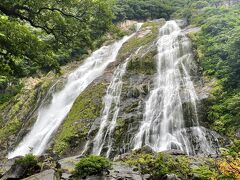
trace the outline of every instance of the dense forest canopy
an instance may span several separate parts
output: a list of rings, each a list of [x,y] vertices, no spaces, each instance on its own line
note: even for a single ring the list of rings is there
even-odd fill
[[[84,54],[90,49],[94,49],[94,43],[102,37],[110,29],[112,20],[112,0],[70,0],[72,1],[46,0],[41,1],[35,0],[30,1],[24,0],[15,0],[17,1],[2,0],[0,3],[0,89],[4,89],[8,86],[9,82],[17,82],[17,78],[28,76],[33,74],[40,70],[48,71],[51,70],[59,70],[59,65],[66,63],[70,57],[76,54]]]
[[[35,0],[31,1],[21,0],[13,1],[3,0],[0,4],[0,40],[1,76],[5,76],[9,75],[21,77],[34,73],[38,68],[48,70],[53,68],[57,69],[61,60],[67,57],[72,53],[74,49],[81,48],[82,52],[85,49],[92,48],[94,41],[104,35],[109,29],[112,20],[111,1],[93,0],[85,0],[57,1],[47,0],[39,1]]]
[[[130,19],[138,20],[157,19],[162,18],[169,19],[171,14],[174,10],[173,6],[170,5],[170,1],[160,0],[118,0],[116,5],[114,6],[113,11],[116,16],[115,22],[116,21],[122,21],[127,19],[132,20]]]

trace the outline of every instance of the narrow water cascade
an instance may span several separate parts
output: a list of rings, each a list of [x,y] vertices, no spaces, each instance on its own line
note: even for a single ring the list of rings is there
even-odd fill
[[[135,30],[136,32],[139,31],[144,23],[136,23],[135,26]]]
[[[61,124],[64,119],[70,110],[75,100],[79,95],[83,91],[87,88],[88,85],[92,82],[98,77],[102,75],[105,69],[111,62],[115,61],[117,56],[118,52],[124,43],[134,35],[126,36],[122,39],[114,44],[108,46],[104,46],[95,52],[88,58],[85,61],[81,66],[68,76],[68,80],[64,87],[60,92],[56,92],[53,96],[50,104],[42,107],[38,111],[38,117],[34,125],[31,130],[22,141],[14,151],[9,153],[8,158],[12,158],[20,155],[24,155],[30,153],[37,155],[41,155],[46,149],[51,138]]]
[[[113,78],[109,86],[108,86],[106,94],[103,99],[104,109],[102,114],[100,127],[97,134],[94,139],[93,142],[93,154],[101,155],[100,154],[104,145],[105,144],[107,144],[107,151],[106,156],[108,157],[111,151],[112,142],[112,138],[113,132],[116,126],[119,109],[120,99],[123,81],[122,82],[122,78],[125,73],[127,65],[129,58],[122,64],[121,65],[120,64],[114,73]],[[113,114],[110,113],[112,112]]]
[[[191,45],[190,41],[182,31],[175,21],[169,21],[160,29],[159,38],[157,44],[158,49],[157,64],[157,75],[154,81],[154,87],[150,94],[145,106],[145,110],[143,120],[140,126],[139,130],[134,138],[133,142],[134,150],[146,145],[150,146],[155,151],[162,151],[174,149],[180,150],[189,155],[202,154],[213,154],[216,152],[211,140],[216,141],[213,135],[208,135],[204,127],[199,126],[197,107],[198,99],[190,73],[196,71],[191,50]],[[188,119],[185,119],[184,114],[184,109],[183,104],[187,104],[188,115]]]
[[[107,150],[106,155],[106,157],[109,157],[112,149],[113,141],[113,134],[117,124],[117,120],[120,108],[120,102],[122,90],[123,82],[123,77],[126,71],[127,65],[132,55],[130,55],[125,61],[124,63],[119,65],[115,71],[111,82],[107,89],[106,94],[103,99],[104,108],[102,114],[100,123],[100,127],[93,141],[93,149],[92,153],[95,154],[100,155],[102,151],[104,146],[106,145]],[[137,49],[137,50],[134,54],[138,53],[141,47]]]

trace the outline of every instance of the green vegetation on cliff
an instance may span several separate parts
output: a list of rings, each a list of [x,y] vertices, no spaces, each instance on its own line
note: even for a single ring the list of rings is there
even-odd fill
[[[209,101],[208,112],[208,120],[211,124],[212,128],[221,133],[235,139],[236,131],[240,126],[239,120],[240,116],[240,60],[240,43],[239,39],[240,35],[240,22],[239,15],[240,17],[239,5],[231,7],[217,7],[206,8],[199,12],[198,16],[192,18],[192,22],[201,27],[202,29],[199,33],[190,35],[193,41],[195,50],[203,71],[205,77],[210,81],[213,79],[211,94]]]
[[[137,72],[141,74],[146,74],[150,75],[155,73],[156,71],[155,56],[157,53],[156,49],[153,45],[158,35],[158,30],[160,26],[164,24],[165,20],[160,20],[156,21],[152,21],[146,22],[142,25],[141,30],[141,31],[132,38],[125,44],[124,45],[120,51],[118,58],[121,60],[125,59],[129,57],[130,57],[130,62],[128,63],[127,70],[129,72]],[[134,55],[138,49],[140,53],[135,56]],[[143,51],[142,53],[142,49],[144,49]]]
[[[90,86],[83,92],[80,95],[76,100],[71,110],[68,115],[64,121],[63,125],[60,127],[59,132],[56,137],[54,143],[53,150],[59,154],[62,155],[67,152],[73,151],[74,148],[80,146],[83,139],[86,138],[92,124],[96,118],[100,116],[100,114],[102,107],[102,98],[104,94],[106,85],[103,81],[98,83]]]

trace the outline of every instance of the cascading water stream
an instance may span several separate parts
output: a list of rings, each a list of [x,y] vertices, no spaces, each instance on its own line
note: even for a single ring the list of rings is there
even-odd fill
[[[155,81],[154,88],[150,93],[149,99],[146,101],[144,118],[140,126],[139,130],[134,139],[134,150],[146,145],[150,146],[155,151],[162,151],[174,149],[178,149],[188,154],[213,154],[215,151],[210,144],[206,137],[205,128],[199,126],[197,111],[197,102],[198,98],[195,91],[194,85],[191,79],[190,73],[194,66],[193,56],[191,52],[191,45],[190,41],[183,33],[175,21],[168,21],[160,30],[159,38],[157,44],[158,48],[157,65],[158,72]],[[190,122],[186,122],[183,111],[183,103],[189,104],[190,118]],[[195,148],[198,143],[198,149]]]
[[[80,67],[68,76],[68,80],[64,87],[61,91],[54,94],[50,103],[51,104],[41,107],[38,111],[38,117],[34,125],[31,130],[13,152],[9,153],[8,158],[12,158],[20,155],[24,155],[30,153],[37,155],[41,155],[45,151],[52,136],[57,130],[60,125],[70,110],[75,100],[79,95],[83,91],[87,88],[88,85],[98,77],[102,75],[106,67],[112,62],[116,59],[118,52],[124,43],[134,35],[126,36],[121,40],[113,44],[114,45],[104,46],[96,51],[88,58],[85,61]]]
[[[136,32],[139,31],[144,23],[136,23],[135,26],[135,30]]]
[[[119,113],[120,107],[120,101],[122,89],[123,82],[122,79],[126,71],[127,65],[132,55],[129,55],[131,56],[127,58],[124,63],[119,65],[115,71],[111,82],[107,89],[106,95],[105,95],[103,100],[104,108],[101,119],[101,122],[99,130],[93,141],[93,152],[91,153],[95,154],[100,155],[105,144],[107,145],[107,148],[106,157],[109,157],[112,149],[113,139],[113,134],[117,124],[117,118]],[[137,54],[141,47],[134,53]]]
[[[103,100],[104,104],[104,109],[102,114],[100,127],[98,132],[93,141],[93,154],[98,154],[99,156],[101,152],[104,145],[104,144],[108,144],[107,145],[108,150],[106,156],[108,157],[110,153],[112,144],[112,135],[114,130],[116,126],[116,123],[119,111],[120,98],[121,94],[122,87],[123,81],[122,83],[122,78],[125,73],[127,64],[128,62],[128,58],[123,64],[119,65],[114,74],[111,82],[107,89],[106,95],[105,95]],[[113,115],[111,115],[111,109],[112,109],[113,113]],[[111,118],[110,115],[112,116]]]
[[[92,152],[94,154],[100,155],[105,144],[107,147],[106,157],[109,157],[112,149],[113,139],[113,135],[115,128],[117,124],[117,118],[119,113],[120,107],[120,100],[122,91],[122,87],[123,83],[122,79],[126,71],[127,65],[129,60],[132,56],[131,54],[125,61],[124,63],[119,65],[113,74],[113,77],[107,89],[106,94],[103,99],[104,108],[101,116],[100,125],[99,129],[93,141],[89,140],[87,141],[83,150],[81,154],[83,155],[88,151],[90,143],[92,142],[93,143]],[[135,31],[138,32],[143,24],[144,23],[136,23],[135,26]],[[141,48],[142,47],[138,48],[135,54],[137,54]],[[135,33],[131,36],[133,36],[137,33]]]

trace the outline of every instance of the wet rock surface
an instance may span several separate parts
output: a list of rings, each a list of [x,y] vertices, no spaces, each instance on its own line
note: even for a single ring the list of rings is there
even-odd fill
[[[24,177],[27,170],[25,166],[21,164],[16,163],[16,160],[20,158],[18,157],[13,160],[10,160],[10,162],[14,162],[11,166],[3,175],[1,179],[1,180],[14,179],[22,179]],[[31,167],[32,169],[32,173],[34,174],[40,172],[40,167],[38,166],[34,166],[36,167]]]
[[[150,176],[146,175],[141,175],[138,171],[134,171],[134,167],[131,167],[125,164],[117,162],[115,162],[114,164],[113,162],[112,168],[107,172],[103,173],[103,175],[98,175],[88,176],[85,178],[83,179],[92,180],[148,180],[146,179]],[[79,178],[79,180],[81,179],[83,178]]]
[[[164,180],[182,180],[179,178],[174,174],[165,174],[167,175],[163,176],[164,177],[160,179]]]
[[[58,162],[58,157],[55,156],[57,155],[51,154],[44,154],[44,155],[37,157],[30,155],[23,157],[22,156],[16,157],[12,159],[6,159],[0,163],[0,172],[1,172],[0,176],[1,180],[10,179],[23,179],[32,176],[31,179],[41,179],[43,180],[48,179],[46,180],[56,179],[55,177],[59,176],[58,172],[56,171],[62,168]]]
[[[51,169],[49,169],[34,175],[27,178],[24,178],[24,180],[57,180],[57,177],[55,173],[56,173],[55,170]]]

